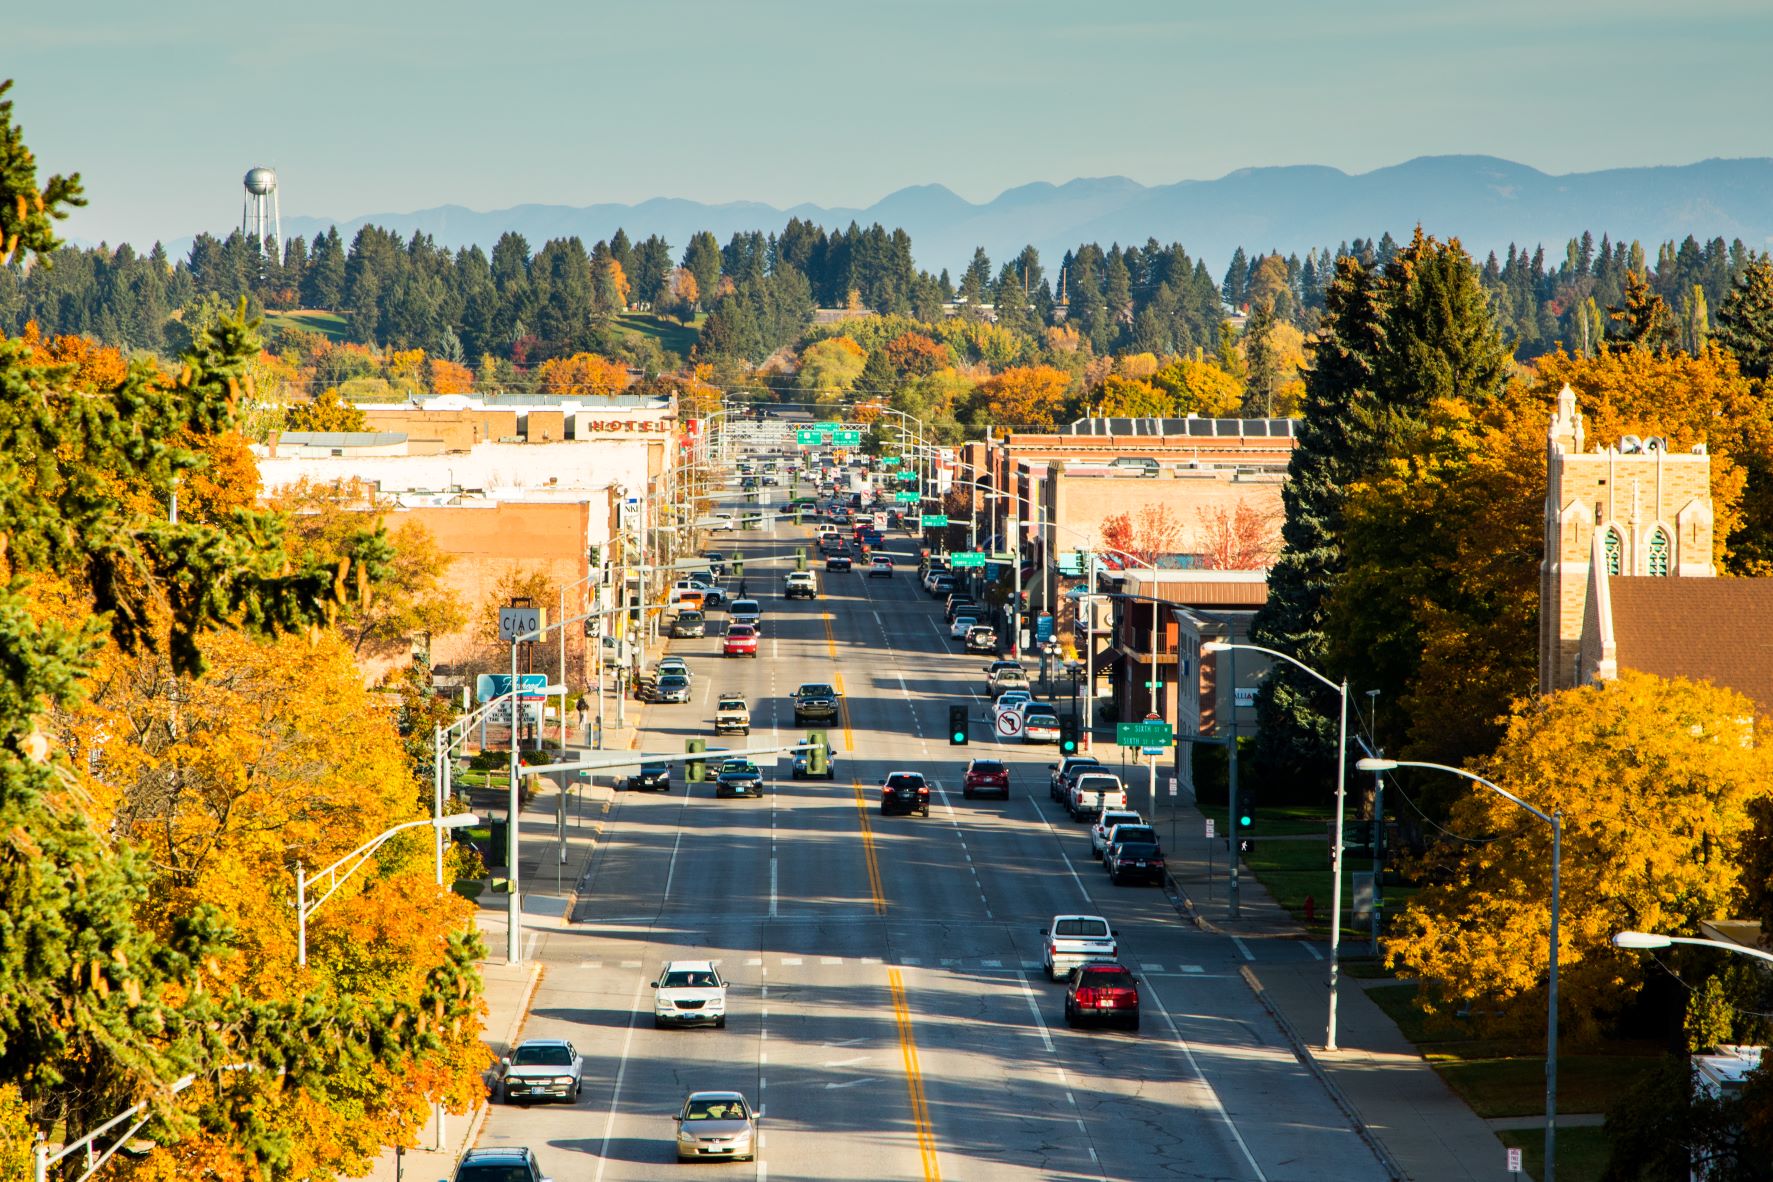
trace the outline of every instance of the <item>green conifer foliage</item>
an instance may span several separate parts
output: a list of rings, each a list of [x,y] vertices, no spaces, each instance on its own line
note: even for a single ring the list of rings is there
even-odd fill
[[[1712,338],[1736,357],[1744,374],[1764,381],[1773,375],[1773,258],[1763,255],[1749,263],[1738,278],[1719,310]]]

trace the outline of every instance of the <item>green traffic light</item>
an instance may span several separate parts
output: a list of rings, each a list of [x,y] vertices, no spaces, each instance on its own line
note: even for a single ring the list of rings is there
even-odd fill
[[[1239,823],[1240,827],[1249,827],[1252,823],[1252,817],[1247,814],[1239,816]]]
[[[953,742],[958,744],[964,742],[966,738],[965,732],[957,731],[952,736]]]

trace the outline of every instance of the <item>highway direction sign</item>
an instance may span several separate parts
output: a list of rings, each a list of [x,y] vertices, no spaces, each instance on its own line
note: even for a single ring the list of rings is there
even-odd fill
[[[948,517],[944,514],[925,514],[920,516],[922,528],[936,528],[945,527],[949,524]]]
[[[985,564],[985,557],[983,553],[974,551],[968,552],[956,552],[949,555],[950,566],[956,569],[967,568],[982,568]]]
[[[895,500],[897,503],[914,504],[921,501],[921,497],[919,493],[913,489],[909,491],[900,491],[895,494]]]

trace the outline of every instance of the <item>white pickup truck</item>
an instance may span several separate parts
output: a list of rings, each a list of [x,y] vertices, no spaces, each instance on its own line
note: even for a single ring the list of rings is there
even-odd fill
[[[723,693],[717,701],[715,720],[715,730],[717,734],[738,733],[749,735],[750,729],[750,717],[746,700],[742,694],[734,693]]]
[[[1106,772],[1083,772],[1073,779],[1065,805],[1073,821],[1098,817],[1105,809],[1121,810],[1128,807],[1126,790],[1118,775]]]
[[[1062,980],[1075,966],[1097,960],[1115,960],[1118,955],[1117,934],[1103,917],[1089,915],[1063,914],[1053,916],[1048,926],[1040,931],[1043,941],[1043,966],[1051,980]]]

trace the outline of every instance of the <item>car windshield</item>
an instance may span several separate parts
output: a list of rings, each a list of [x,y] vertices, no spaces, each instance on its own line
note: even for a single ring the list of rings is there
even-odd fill
[[[463,1163],[456,1175],[456,1182],[533,1182],[534,1177],[526,1165],[518,1164],[492,1163],[487,1164]]]
[[[692,1099],[685,1106],[684,1119],[688,1121],[715,1120],[748,1120],[748,1112],[742,1099],[734,1097],[705,1100]]]
[[[1100,824],[1104,831],[1112,831],[1116,826],[1139,823],[1138,814],[1129,812],[1109,812],[1103,814]]]
[[[1085,987],[1094,988],[1132,988],[1135,983],[1130,973],[1123,969],[1118,968],[1087,968],[1080,975],[1080,984]]]
[[[660,986],[664,988],[713,988],[718,986],[719,982],[715,973],[711,970],[674,970],[669,972],[661,979]]]
[[[727,635],[732,638],[749,638],[755,636],[755,630],[749,625],[740,625],[737,624],[729,626]]]
[[[807,684],[802,686],[799,692],[803,696],[828,696],[834,693],[832,686],[824,684]]]
[[[679,613],[678,619],[680,623],[688,624],[691,623],[702,623],[705,617],[702,612],[697,610],[686,610]]]
[[[757,613],[759,609],[758,602],[752,599],[742,599],[734,601],[731,611],[736,614]]]
[[[738,710],[746,708],[746,703],[744,699],[740,698],[722,698],[718,704],[718,709],[727,710]]]
[[[1113,832],[1114,841],[1118,844],[1139,843],[1155,843],[1157,839],[1155,829],[1148,825],[1134,822],[1117,826]]]
[[[669,770],[669,765],[663,762],[649,762],[641,765],[641,770],[643,774],[667,774]]]
[[[1100,919],[1086,918],[1071,918],[1059,920],[1055,925],[1054,934],[1058,936],[1087,937],[1106,937],[1108,933],[1106,922]]]
[[[572,1054],[566,1046],[542,1046],[520,1045],[512,1056],[512,1063],[516,1066],[572,1066]]]
[[[1058,723],[1057,715],[1050,712],[1029,710],[1025,715],[1024,726],[1034,726],[1038,725],[1052,727],[1056,727]]]
[[[686,688],[689,683],[687,678],[679,674],[668,674],[660,677],[659,684],[661,688],[670,689]]]

